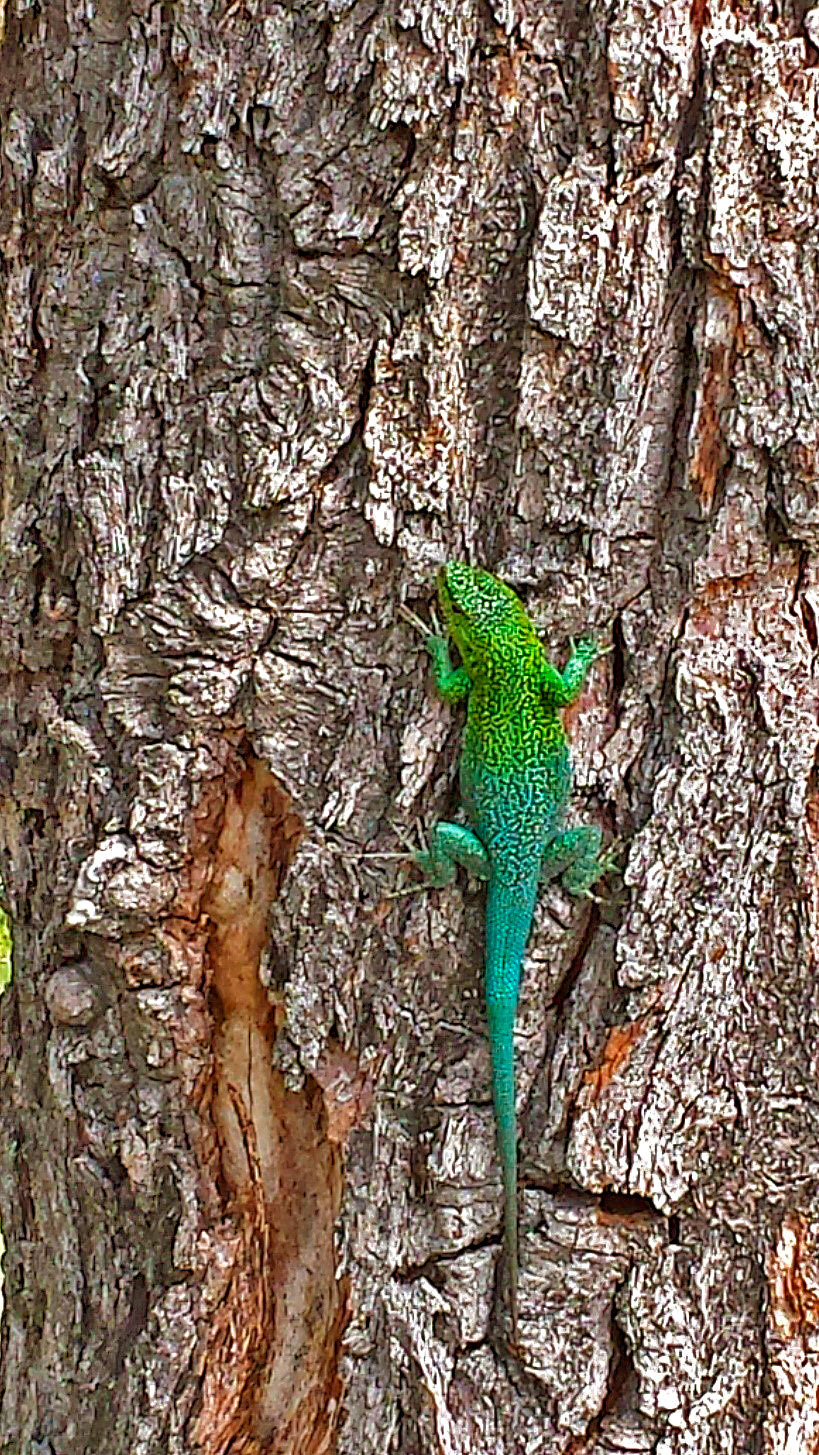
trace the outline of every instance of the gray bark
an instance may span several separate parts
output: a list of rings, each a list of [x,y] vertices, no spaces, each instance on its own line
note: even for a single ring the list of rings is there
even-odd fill
[[[3,490],[0,868],[14,923],[15,975],[0,1004],[0,1221],[8,1248],[0,1352],[0,1452],[25,1452],[537,1455],[814,1451],[819,1435],[819,1106],[814,958],[819,837],[817,726],[819,12],[792,5],[663,4],[383,3],[82,6],[7,0],[0,62]],[[613,645],[572,719],[577,812],[621,836],[623,868],[600,907],[544,894],[528,957],[519,1020],[522,1201],[521,1348],[509,1350],[481,982],[481,894],[475,885],[391,899],[405,871],[362,857],[454,807],[459,718],[433,699],[422,646],[396,610],[401,599],[425,612],[434,566],[452,556],[488,564],[520,590],[556,659],[586,629]]]

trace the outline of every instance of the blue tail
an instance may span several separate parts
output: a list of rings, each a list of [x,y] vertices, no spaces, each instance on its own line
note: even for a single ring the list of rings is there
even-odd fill
[[[537,893],[537,874],[528,882],[504,883],[502,879],[493,878],[489,887],[486,912],[486,1001],[491,1051],[493,1100],[505,1199],[505,1243],[509,1276],[512,1339],[517,1342],[518,1324],[518,1228],[516,1086],[513,1038],[522,960],[529,934]]]

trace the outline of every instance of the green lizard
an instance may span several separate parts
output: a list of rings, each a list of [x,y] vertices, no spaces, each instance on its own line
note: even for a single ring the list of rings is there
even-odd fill
[[[598,651],[593,641],[579,642],[562,674],[551,665],[517,594],[488,571],[453,562],[440,569],[437,590],[447,629],[458,650],[462,665],[453,669],[446,636],[424,632],[438,692],[448,705],[469,699],[460,768],[461,796],[471,827],[445,822],[436,824],[430,848],[413,856],[432,887],[452,884],[457,863],[488,884],[485,926],[485,994],[491,1049],[493,1099],[505,1198],[505,1242],[509,1276],[512,1340],[518,1342],[518,1242],[516,1097],[513,1035],[522,962],[541,881],[559,875],[571,894],[584,893],[611,865],[600,853],[602,835],[597,827],[563,827],[571,784],[570,754],[560,712],[576,700]]]

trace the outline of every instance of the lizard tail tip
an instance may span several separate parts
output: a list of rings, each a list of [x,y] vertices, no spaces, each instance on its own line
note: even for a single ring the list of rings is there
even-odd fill
[[[519,1345],[519,1320],[518,1299],[517,1280],[513,1277],[510,1287],[510,1347],[515,1351]]]

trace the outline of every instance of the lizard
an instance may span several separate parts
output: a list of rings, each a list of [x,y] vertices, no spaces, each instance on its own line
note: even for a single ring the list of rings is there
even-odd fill
[[[541,881],[559,876],[571,894],[588,893],[592,884],[612,866],[601,852],[602,832],[595,826],[564,827],[571,786],[570,752],[561,713],[578,699],[590,667],[600,654],[595,642],[586,638],[574,646],[562,673],[553,666],[516,592],[487,570],[454,561],[439,570],[437,588],[446,631],[432,631],[410,612],[404,614],[423,631],[438,694],[449,706],[468,702],[460,765],[460,792],[469,826],[439,821],[427,846],[412,856],[430,888],[451,885],[458,865],[488,884],[485,918],[485,998],[490,1044],[493,1107],[504,1194],[504,1232],[513,1346],[518,1343],[518,1221],[516,1083],[513,1038],[522,963]],[[453,667],[448,638],[453,639],[461,664]]]

